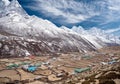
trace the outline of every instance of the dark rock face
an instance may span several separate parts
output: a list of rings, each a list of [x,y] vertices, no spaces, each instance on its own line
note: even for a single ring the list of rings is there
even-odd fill
[[[51,44],[51,45],[48,43],[44,41],[32,41],[25,39],[24,39],[20,37],[9,37],[7,38],[2,38],[0,41],[0,58],[9,57],[19,57],[26,56],[27,51],[28,52],[32,55],[36,55],[49,54],[61,53],[74,52],[79,52],[78,48],[76,46],[70,47],[66,45],[67,46],[60,47],[59,45],[55,44]],[[93,50],[95,49],[90,48]]]
[[[19,57],[26,56],[27,51],[28,52],[32,55],[39,55],[49,53],[53,53],[50,48],[51,47],[47,46],[44,42],[42,42],[28,41],[24,39],[24,40],[20,38],[19,39],[15,39],[14,38],[10,39],[2,40],[0,42],[0,54],[1,58],[6,57]]]
[[[12,32],[5,31],[6,28],[1,27],[0,30],[0,58],[7,57],[19,57],[26,56],[26,52],[27,54],[28,52],[32,55],[36,55],[49,54],[64,53],[73,52],[82,52],[96,50],[96,47],[91,43],[90,42],[83,39],[79,36],[71,34],[67,35],[63,34],[60,34],[61,37],[61,35],[65,38],[57,37],[58,38],[51,37],[45,34],[41,35],[37,37],[32,35],[33,34],[24,36],[22,36],[22,33],[20,36],[12,33]],[[71,41],[73,40],[74,42]]]

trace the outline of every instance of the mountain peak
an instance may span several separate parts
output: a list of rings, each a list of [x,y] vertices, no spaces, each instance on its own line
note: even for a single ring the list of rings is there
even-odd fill
[[[21,6],[17,0],[12,0],[9,5],[9,8],[11,6],[12,7],[21,8]]]
[[[2,1],[6,7],[7,6],[11,3],[10,2],[9,0],[2,0]]]
[[[27,14],[23,8],[22,7],[17,0],[11,0],[13,1],[6,0],[2,0],[1,8],[2,6],[1,11],[2,14],[0,15],[4,16],[12,14],[16,14],[23,15],[27,15]]]

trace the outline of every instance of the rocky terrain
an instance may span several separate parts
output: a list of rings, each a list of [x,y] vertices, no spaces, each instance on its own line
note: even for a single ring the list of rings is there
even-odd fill
[[[120,61],[120,48],[119,46],[116,46],[112,47],[108,47],[101,49],[96,52],[82,53],[81,54],[76,52],[67,54],[60,54],[58,57],[57,54],[54,58],[54,56],[31,56],[19,58],[9,58],[5,59],[5,58],[0,60],[0,84],[4,84],[8,83],[13,84],[119,84],[120,78],[120,65],[119,67]],[[26,66],[29,66],[27,69]],[[33,67],[33,69],[30,68]],[[113,52],[108,52],[111,51]]]

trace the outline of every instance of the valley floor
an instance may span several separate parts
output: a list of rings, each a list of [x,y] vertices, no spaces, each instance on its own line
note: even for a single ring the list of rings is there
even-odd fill
[[[109,47],[98,50],[98,52],[79,53],[76,52],[67,54],[62,54],[59,56],[54,57],[50,56],[39,56],[41,57],[30,56],[22,58],[18,58],[0,59],[0,84],[8,84],[6,83],[15,84],[119,84],[120,80],[120,47],[118,46],[114,46],[116,47]]]

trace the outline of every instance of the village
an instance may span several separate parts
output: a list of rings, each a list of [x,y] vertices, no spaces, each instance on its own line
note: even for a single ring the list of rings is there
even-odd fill
[[[77,52],[64,54],[60,54],[59,56],[38,56],[33,56],[29,54],[23,58],[8,58],[0,59],[0,84],[75,84],[77,83],[70,83],[70,81],[73,77],[74,80],[76,76],[78,77],[79,75],[79,80],[81,80],[85,77],[98,73],[98,71],[104,70],[111,66],[111,65],[116,64],[120,62],[120,51],[119,49],[115,50],[114,48],[114,50],[107,48],[109,49],[101,50],[100,50],[97,52],[81,53],[81,54]],[[82,82],[81,82],[77,84],[83,84]],[[88,84],[89,83],[84,83],[84,84]],[[98,84],[100,83],[95,83]]]

